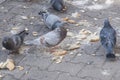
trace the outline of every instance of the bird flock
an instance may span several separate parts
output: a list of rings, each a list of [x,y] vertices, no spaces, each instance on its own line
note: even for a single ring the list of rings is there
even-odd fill
[[[24,39],[28,34],[29,36],[29,34],[28,30],[24,30],[19,33],[15,34],[16,35],[8,36],[4,37],[2,41],[2,46],[8,50],[9,52],[9,54],[18,53],[19,48],[20,48],[23,43],[26,45],[32,45],[41,46],[45,48],[55,47],[56,46],[64,40],[67,34],[67,29],[66,31],[65,25],[66,23],[61,20],[58,16],[53,14],[46,11],[41,11],[37,14],[40,15],[43,20],[44,24],[44,26],[45,24],[47,28],[48,27],[51,31],[35,39],[31,40],[24,41]],[[114,50],[116,43],[116,32],[115,30],[111,25],[108,18],[106,19],[105,19],[103,28],[101,29],[100,34],[100,41],[103,47],[105,48],[106,52],[106,58],[111,60],[115,60],[116,58],[114,51]],[[63,0],[51,0],[50,3],[52,8],[57,11],[62,12],[66,11],[67,9]]]

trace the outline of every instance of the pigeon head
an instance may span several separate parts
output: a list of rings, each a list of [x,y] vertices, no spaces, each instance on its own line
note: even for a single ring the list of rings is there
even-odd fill
[[[14,44],[14,43],[12,39],[8,37],[4,37],[3,41],[2,42],[3,47],[4,47],[9,50],[11,50],[15,47],[13,46]]]
[[[46,19],[49,13],[46,11],[40,11],[38,14],[42,16],[43,19]]]
[[[107,17],[104,21],[104,27],[111,27],[111,25],[108,18]]]

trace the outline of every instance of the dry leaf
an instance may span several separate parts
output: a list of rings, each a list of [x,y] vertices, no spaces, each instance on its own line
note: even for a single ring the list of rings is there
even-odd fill
[[[13,70],[15,67],[13,60],[9,59],[5,62],[7,62],[6,68],[10,69],[8,70]]]
[[[2,62],[0,64],[0,69],[6,68],[7,63],[5,62],[6,63]]]
[[[19,68],[17,69],[21,70],[19,71],[24,70],[24,67],[20,66],[15,66],[17,67]]]
[[[68,50],[72,50],[77,49],[81,46],[80,45],[79,43],[73,43],[75,44],[71,44],[69,48],[68,49]]]
[[[82,29],[79,34],[90,35],[92,32],[88,30]]]
[[[12,30],[18,30],[20,28],[16,27],[13,27]]]
[[[93,36],[90,40],[90,42],[95,42],[99,41],[99,36]]]
[[[87,38],[87,36],[85,35],[79,35],[75,36],[77,39],[78,40],[82,40]]]
[[[67,51],[66,50],[58,49],[59,50],[55,50],[55,52],[51,53],[56,56],[61,56],[67,54]]]
[[[63,56],[55,56],[51,59],[57,63],[61,63],[63,58]]]
[[[64,21],[68,21],[70,19],[67,17],[61,19]]]
[[[73,20],[68,20],[69,23],[73,24],[77,23]]]
[[[0,68],[3,69],[8,68],[6,69],[13,70],[15,67],[14,63],[12,59],[7,59],[6,62],[1,62],[0,64]]]

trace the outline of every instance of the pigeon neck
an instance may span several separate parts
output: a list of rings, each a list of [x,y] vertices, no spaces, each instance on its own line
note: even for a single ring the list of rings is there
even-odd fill
[[[53,24],[52,29],[53,30],[56,28],[61,26],[62,24],[62,22],[61,21],[57,21]]]

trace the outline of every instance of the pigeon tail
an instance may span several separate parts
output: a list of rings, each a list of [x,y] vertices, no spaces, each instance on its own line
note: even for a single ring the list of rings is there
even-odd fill
[[[115,59],[116,58],[115,54],[111,53],[107,53],[106,56],[107,59]]]

